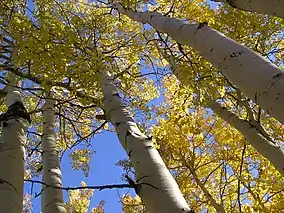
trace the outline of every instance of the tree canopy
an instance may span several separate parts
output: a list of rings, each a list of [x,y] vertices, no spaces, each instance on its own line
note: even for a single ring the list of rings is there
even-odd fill
[[[284,208],[284,178],[284,130],[281,110],[283,99],[284,22],[282,13],[272,5],[265,10],[263,6],[252,6],[248,9],[236,1],[234,5],[229,1],[181,0],[121,0],[117,1],[53,0],[2,0],[0,7],[0,78],[1,88],[11,85],[14,78],[22,82],[17,88],[23,90],[23,102],[32,120],[27,131],[24,180],[48,187],[41,182],[42,168],[44,125],[48,116],[44,120],[43,111],[51,90],[54,103],[54,149],[60,161],[67,154],[73,169],[82,171],[87,178],[92,166],[89,161],[96,152],[96,145],[92,143],[96,135],[116,132],[121,139],[118,121],[124,118],[106,104],[111,101],[104,90],[104,74],[109,73],[115,87],[111,94],[120,98],[119,106],[127,108],[128,112],[121,110],[124,116],[132,117],[143,134],[143,140],[153,141],[151,148],[157,149],[162,159],[177,183],[182,194],[191,210],[198,212],[282,212]],[[137,171],[138,163],[132,159],[144,158],[138,154],[134,156],[126,141],[127,131],[123,146],[129,158],[117,160],[117,165],[124,168],[123,185],[99,187],[89,187],[83,182],[78,188],[58,187],[71,191],[65,205],[66,211],[79,213],[89,212],[102,213],[105,199],[97,206],[89,206],[94,190],[129,187],[134,189],[139,194],[136,186],[161,190],[155,186],[145,185],[141,171]],[[147,200],[125,194],[121,196],[122,210],[127,213],[136,212],[147,212]],[[23,212],[32,212],[31,197],[38,197],[38,194],[25,194]],[[7,92],[4,88],[1,92],[1,112],[8,111],[3,99]],[[192,29],[192,35],[172,30],[181,28]],[[237,54],[237,47],[249,52],[240,58]],[[229,55],[232,59],[224,59],[220,54]],[[132,184],[138,173],[142,176]],[[110,117],[112,110],[117,118]],[[227,64],[221,60],[234,61]],[[266,70],[260,70],[265,64]],[[231,42],[236,46],[232,49]],[[138,184],[140,179],[144,184]]]

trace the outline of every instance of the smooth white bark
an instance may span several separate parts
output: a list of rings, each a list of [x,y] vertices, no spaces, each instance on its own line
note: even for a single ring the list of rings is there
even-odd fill
[[[213,0],[211,1],[220,2],[226,2],[233,7],[238,9],[247,11],[256,12],[264,14],[272,15],[284,18],[284,0]]]
[[[48,95],[46,98],[45,103],[43,107],[43,125],[44,127],[42,141],[42,146],[43,174],[42,181],[49,185],[58,187],[62,187],[62,179],[61,181],[62,176],[60,168],[60,164],[57,151],[56,150],[56,145],[54,129],[54,106],[55,102],[52,98],[52,95]],[[62,191],[63,190],[45,186],[43,184],[43,189],[41,199],[42,197],[42,213],[65,213],[67,212],[64,206],[63,195]]]
[[[26,125],[24,119],[19,118],[17,119],[9,119],[3,127],[0,144],[0,212],[11,213],[18,213],[22,212],[23,189],[24,179],[24,162],[25,150],[24,146],[26,142]],[[7,86],[5,89],[7,93],[6,100],[7,108],[13,104],[17,101],[19,101],[23,103],[20,89],[12,86]]]
[[[283,111],[284,101],[284,71],[266,60],[263,57],[242,45],[204,24],[186,24],[176,19],[167,17],[157,12],[136,12],[132,10],[127,10],[118,4],[114,4],[114,7],[121,13],[126,15],[133,20],[140,22],[149,24],[158,31],[165,33],[169,35],[180,44],[189,45],[195,49],[204,57],[223,73],[227,78],[263,109],[284,124],[284,115]]]
[[[208,106],[218,115],[228,123],[239,131],[258,152],[264,157],[269,160],[280,173],[284,176],[284,152],[279,145],[267,136],[261,126],[250,122],[250,121],[243,120],[238,117],[233,113],[229,111],[224,107],[223,107],[218,103],[209,99],[207,102]]]
[[[135,170],[136,176],[136,180],[141,184],[138,190],[138,194],[143,201],[149,213],[187,213],[191,212],[174,179],[166,167],[157,150],[153,146],[151,139],[141,133],[133,119],[121,101],[117,91],[113,84],[111,77],[108,74],[103,76],[102,89],[104,96],[104,107],[107,119],[115,126],[117,134],[122,145],[130,158]]]
[[[264,157],[271,162],[278,171],[284,176],[284,152],[278,144],[272,140],[259,123],[251,121],[248,121],[241,119],[233,113],[221,106],[218,102],[214,101],[209,97],[205,97],[207,102],[207,106],[213,110],[215,114],[216,114],[228,123],[233,127],[237,129],[257,151]],[[175,75],[182,83],[186,84],[186,83],[181,77],[180,79],[178,69],[175,69],[175,60],[172,56],[167,54],[164,51],[160,50],[161,55],[168,61],[171,70]]]

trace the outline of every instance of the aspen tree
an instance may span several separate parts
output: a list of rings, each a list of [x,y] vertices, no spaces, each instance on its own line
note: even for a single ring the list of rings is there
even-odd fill
[[[233,7],[241,10],[254,12],[271,15],[276,16],[283,18],[284,18],[284,1],[282,0],[213,0],[211,1],[218,2],[225,2],[229,4],[229,5]]]
[[[54,127],[54,122],[55,117],[54,106],[55,102],[52,96],[51,92],[47,95],[43,109],[43,125],[42,150],[43,174],[42,181],[49,185],[58,187],[62,187],[62,179],[61,181],[62,176],[60,168],[60,164],[57,151],[56,150],[56,145]],[[42,213],[65,213],[67,212],[64,206],[63,196],[62,189],[54,188],[43,185],[42,196],[41,195],[42,201]]]
[[[140,196],[144,203],[148,212],[151,213],[189,213],[193,212],[188,206],[177,184],[167,168],[153,144],[151,137],[148,137],[142,133],[139,129],[123,103],[121,101],[118,93],[113,84],[113,80],[109,74],[103,74],[102,89],[104,97],[103,102],[107,120],[111,122],[115,126],[118,137],[123,147],[127,153],[134,167],[136,176],[136,183],[135,191]]]
[[[269,136],[261,126],[261,125],[255,122],[255,123],[241,119],[233,113],[228,110],[224,107],[221,106],[218,102],[208,99],[207,101],[208,107],[212,109],[215,113],[240,132],[246,138],[249,143],[253,147],[264,157],[271,162],[274,167],[284,176],[284,152],[281,148],[280,145],[271,138]]]
[[[177,19],[168,17],[156,12],[136,12],[130,9],[126,9],[117,3],[112,5],[121,13],[128,16],[132,20],[151,25],[157,31],[168,34],[170,36],[181,45],[188,45],[195,49],[214,66],[221,71],[226,78],[235,85],[264,110],[283,124],[284,124],[284,115],[283,111],[284,101],[284,71],[265,59],[261,56],[243,45],[227,37],[221,33],[209,27],[206,23],[194,24],[187,24]]]
[[[250,145],[256,149],[261,155],[271,162],[276,169],[284,176],[284,152],[278,143],[271,138],[261,125],[261,124],[253,120],[249,121],[240,118],[232,112],[231,112],[226,108],[221,106],[218,102],[213,100],[208,96],[206,96],[206,105],[216,114],[224,120],[233,127],[237,129],[246,139]],[[167,55],[165,51],[160,50],[161,55],[168,61],[171,70],[178,80],[184,84],[188,84],[180,76],[178,70],[176,68],[177,64],[175,60],[171,55]]]
[[[26,119],[29,120],[29,116],[27,114],[23,104],[22,96],[21,91],[18,86],[20,84],[18,83],[12,83],[4,88],[4,91],[7,93],[6,98],[6,104],[8,108],[7,112],[1,115],[2,125],[3,126],[1,138],[0,149],[0,211],[7,213],[18,213],[22,212],[23,191],[24,177],[24,159],[25,153],[26,133],[27,127],[26,123]]]

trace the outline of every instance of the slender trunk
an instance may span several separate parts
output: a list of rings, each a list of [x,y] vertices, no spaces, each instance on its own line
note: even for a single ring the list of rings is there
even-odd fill
[[[258,152],[264,157],[271,162],[276,169],[284,176],[284,152],[278,144],[272,140],[259,123],[248,121],[241,119],[233,113],[229,111],[224,107],[221,106],[217,101],[213,101],[210,97],[206,96],[207,106],[213,110],[215,114],[219,115],[219,116],[233,127],[237,129]],[[184,84],[186,84],[183,79],[179,77],[179,72],[175,68],[175,60],[172,56],[168,55],[162,50],[160,52],[163,57],[169,62],[170,68],[175,76]]]
[[[241,10],[254,12],[276,16],[283,18],[284,18],[284,1],[282,0],[213,0],[211,1],[220,2],[226,2],[233,7]]]
[[[4,114],[1,115],[1,119],[3,127],[2,132],[0,146],[0,211],[7,213],[18,213],[22,212],[23,189],[24,179],[24,162],[25,150],[24,146],[26,142],[26,125],[24,121],[18,113],[20,110],[24,110],[21,92],[20,89],[13,86],[7,86],[5,89],[7,93],[6,100],[6,104],[8,108],[6,115]]]
[[[276,169],[284,176],[284,153],[280,146],[271,139],[264,134],[262,129],[258,128],[255,124],[253,124],[249,121],[244,120],[239,118],[233,113],[229,111],[224,107],[223,107],[218,103],[212,100],[207,99],[207,103],[209,108],[210,108],[218,115],[232,126],[237,129],[260,154],[271,162]]]
[[[231,167],[232,170],[236,177],[240,182],[246,189],[250,195],[254,200],[254,203],[258,203],[258,205],[262,207],[262,209],[258,209],[259,212],[267,213],[271,213],[271,211],[264,205],[267,203],[263,202],[263,198],[260,196],[259,195],[257,190],[254,189],[256,188],[252,188],[250,182],[245,181],[245,179],[238,175],[237,176],[238,172],[234,170],[235,169]]]
[[[133,20],[136,21],[149,24],[158,31],[166,33],[179,43],[182,44],[191,46],[195,49],[217,68],[221,70],[224,76],[225,76],[263,109],[284,124],[284,115],[283,111],[284,101],[284,71],[266,60],[258,54],[246,47],[229,38],[217,31],[209,27],[205,23],[197,24],[186,24],[176,19],[167,17],[157,12],[136,12],[132,10],[127,10],[118,4],[114,4],[114,7],[121,13],[126,15]]]
[[[193,178],[198,186],[200,187],[203,192],[205,196],[213,207],[214,207],[217,213],[226,213],[226,212],[223,206],[218,203],[213,197],[210,193],[205,186],[198,177],[195,171],[191,166],[187,165],[188,169],[189,169],[191,174],[192,174]]]
[[[43,123],[44,127],[42,141],[42,146],[43,174],[42,181],[47,184],[53,186],[62,187],[61,173],[59,160],[58,155],[56,148],[54,128],[54,101],[51,95],[47,95],[43,109]],[[65,213],[67,212],[64,206],[63,195],[62,190],[49,187],[43,186],[42,197],[42,213]]]
[[[158,152],[153,146],[152,139],[141,133],[133,119],[121,101],[118,93],[115,87],[114,87],[112,78],[108,74],[103,76],[102,89],[104,96],[104,107],[107,119],[115,126],[118,137],[123,147],[127,153],[134,167],[136,174],[136,178],[138,185],[135,192],[140,196],[144,203],[148,212],[153,213],[188,213],[193,212],[189,208],[174,179],[165,165]]]

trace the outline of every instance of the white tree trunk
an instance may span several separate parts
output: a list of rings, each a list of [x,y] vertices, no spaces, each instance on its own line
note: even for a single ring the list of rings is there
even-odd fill
[[[24,163],[26,136],[26,125],[24,120],[20,118],[15,119],[8,119],[3,126],[0,144],[0,212],[11,213],[18,213],[22,212],[23,189],[24,179]],[[23,103],[20,89],[12,86],[7,86],[5,89],[7,93],[6,100],[7,108],[13,104],[17,101]]]
[[[47,184],[58,187],[62,187],[62,179],[61,181],[62,176],[60,168],[60,164],[57,151],[56,150],[56,146],[54,128],[54,106],[55,102],[52,98],[52,95],[47,95],[43,109],[43,123],[44,127],[42,141],[42,146],[43,174],[42,181]],[[67,212],[64,206],[63,195],[62,190],[49,187],[43,185],[43,189],[41,199],[42,197],[42,213],[65,213]]]
[[[243,135],[254,148],[264,157],[269,160],[280,173],[284,176],[284,153],[280,146],[275,142],[271,140],[273,139],[268,138],[261,128],[256,126],[256,125],[249,122],[250,121],[243,120],[238,117],[233,113],[229,111],[224,107],[223,107],[217,102],[208,100],[207,103],[210,108],[218,115],[236,129],[243,134]]]
[[[284,152],[278,144],[271,139],[260,124],[252,121],[247,121],[239,118],[236,115],[220,105],[218,102],[214,101],[209,97],[206,97],[207,106],[213,110],[215,114],[216,114],[228,123],[233,127],[236,128],[259,153],[273,164],[276,169],[284,176]],[[164,51],[160,50],[160,54],[168,61],[171,70],[180,81],[180,82],[185,83],[183,79],[179,77],[179,72],[175,68],[175,60],[172,56],[167,54]]]
[[[104,107],[107,119],[115,126],[117,134],[122,145],[130,158],[135,170],[137,183],[142,185],[137,189],[137,193],[143,201],[149,213],[189,213],[191,212],[174,179],[166,167],[157,150],[153,146],[151,139],[141,133],[133,119],[121,101],[118,93],[115,87],[114,87],[112,78],[108,74],[103,76],[102,89],[104,96]]]
[[[213,0],[211,1],[220,2],[226,2],[233,7],[238,9],[247,11],[256,12],[264,14],[272,15],[284,18],[284,1],[282,0]]]
[[[234,84],[240,89],[263,109],[284,124],[284,115],[283,111],[284,101],[284,71],[266,60],[258,54],[204,24],[186,24],[176,19],[167,17],[157,12],[135,12],[132,10],[127,10],[118,4],[114,4],[114,7],[121,13],[126,15],[133,20],[140,22],[149,24],[158,31],[166,33],[179,43],[182,44],[191,46],[195,49],[218,69]]]

